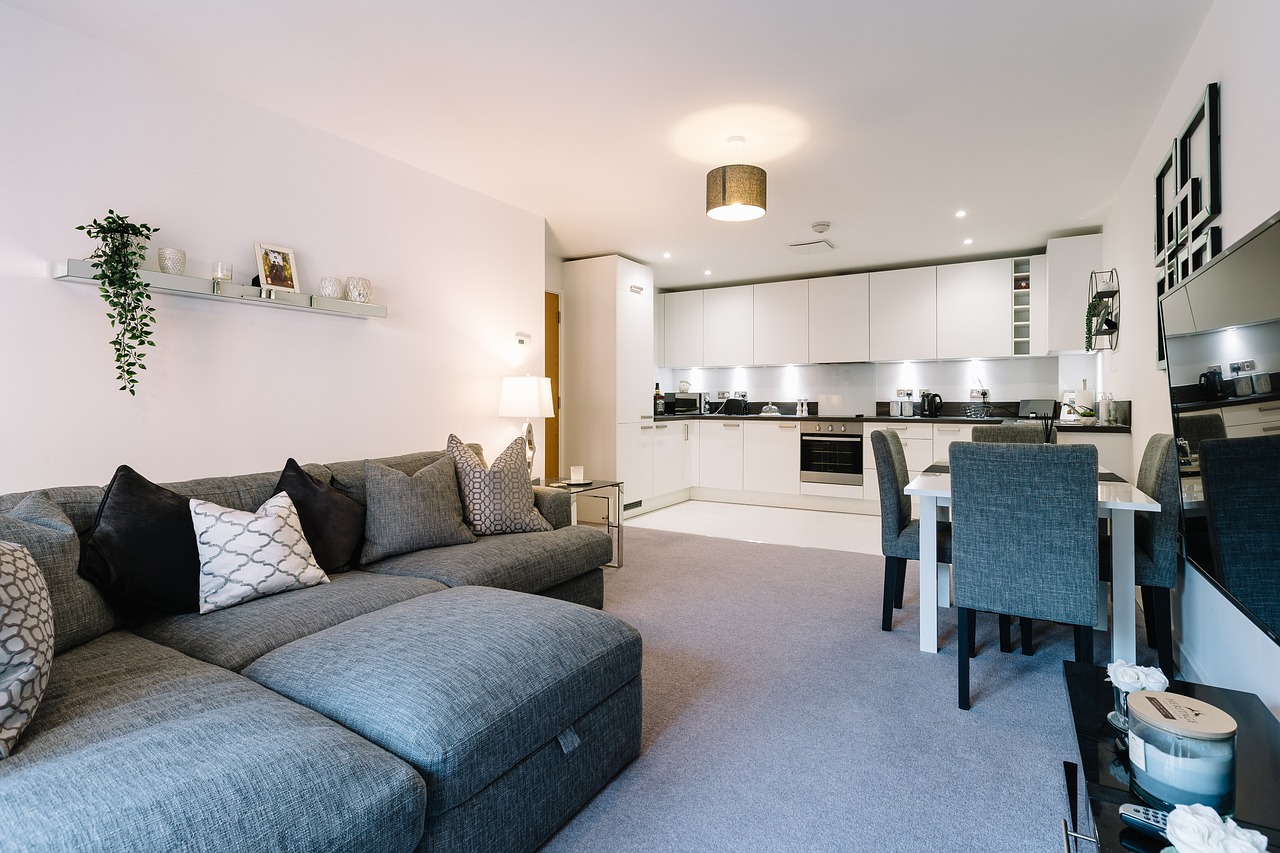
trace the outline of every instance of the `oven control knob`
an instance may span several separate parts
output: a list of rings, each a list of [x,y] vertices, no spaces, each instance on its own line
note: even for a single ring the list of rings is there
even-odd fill
[[[845,425],[841,425],[841,432],[845,432],[847,431],[847,427]]]
[[[829,424],[827,427],[827,431],[830,432],[834,431],[834,426]]]

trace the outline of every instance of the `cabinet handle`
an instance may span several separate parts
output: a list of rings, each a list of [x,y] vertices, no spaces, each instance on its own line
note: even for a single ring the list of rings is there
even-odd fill
[[[786,424],[782,425],[778,425],[778,429],[797,429],[799,425],[795,424]]]
[[[938,426],[939,431],[946,432],[953,432],[958,434],[961,428],[957,426],[956,427]]]
[[[1262,428],[1262,432],[1273,432],[1280,431],[1280,426],[1265,426]]]
[[[640,417],[641,420],[652,420],[654,416],[651,414],[642,414]]]
[[[907,431],[908,427],[904,426],[896,426],[890,425],[889,428],[899,432],[903,432]]]
[[[664,429],[668,428],[668,424],[661,424],[659,425],[655,425],[654,429]]]
[[[630,292],[637,294],[644,294],[644,287],[637,285],[631,285],[629,288]]]
[[[721,425],[725,428],[738,428],[742,425],[739,423],[725,423]]]
[[[656,428],[652,425],[641,425],[640,428],[642,430],[650,430]]]
[[[684,441],[689,441],[689,424],[683,424],[684,430]]]
[[[1261,405],[1257,408],[1260,413],[1265,412],[1280,411],[1280,404],[1276,405]]]

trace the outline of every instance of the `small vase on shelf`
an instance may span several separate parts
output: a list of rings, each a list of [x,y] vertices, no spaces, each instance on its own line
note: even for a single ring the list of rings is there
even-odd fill
[[[346,279],[346,297],[348,301],[359,303],[368,303],[371,299],[371,283],[368,278],[352,276]]]
[[[157,255],[158,265],[161,272],[176,275],[181,275],[185,272],[186,256],[185,250],[176,248],[159,248]]]

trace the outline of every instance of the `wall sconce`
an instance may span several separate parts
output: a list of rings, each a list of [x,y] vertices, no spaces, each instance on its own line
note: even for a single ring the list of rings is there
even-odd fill
[[[522,346],[531,344],[532,336],[530,332],[517,331],[515,334],[515,340],[518,345]]]

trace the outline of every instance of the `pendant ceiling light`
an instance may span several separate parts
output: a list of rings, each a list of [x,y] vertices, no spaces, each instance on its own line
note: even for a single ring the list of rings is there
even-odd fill
[[[708,217],[722,221],[747,221],[762,217],[766,211],[766,172],[757,166],[738,164],[716,167],[707,174],[706,209]],[[727,140],[736,151],[745,141],[744,137],[736,136]]]

